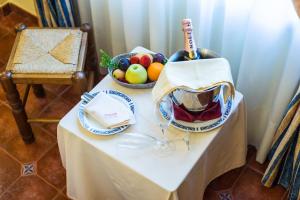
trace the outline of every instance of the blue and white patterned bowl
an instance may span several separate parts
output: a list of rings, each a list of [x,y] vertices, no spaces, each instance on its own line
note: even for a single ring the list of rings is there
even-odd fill
[[[120,85],[121,85],[128,88],[139,89],[144,89],[153,88],[156,82],[157,81],[151,82],[150,82],[143,84],[133,84],[127,83],[120,81],[117,79],[113,77],[112,72],[113,74],[113,69],[109,68],[108,69],[109,74],[114,81]],[[124,53],[126,54],[121,54],[117,56],[115,56],[112,60],[113,63],[118,63],[120,59],[124,58],[128,58],[132,56],[138,54],[136,53]],[[155,54],[150,54],[153,55]],[[166,57],[165,59],[167,59]]]

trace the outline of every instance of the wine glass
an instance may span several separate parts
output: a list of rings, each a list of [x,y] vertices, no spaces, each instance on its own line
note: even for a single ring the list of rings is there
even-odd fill
[[[170,96],[166,96],[157,107],[155,110],[157,116],[158,122],[160,127],[165,141],[169,141],[169,145],[175,144],[174,143],[175,141],[179,141],[177,140],[179,139],[171,140],[167,140],[166,135],[166,131],[171,124],[174,119],[175,119],[174,114],[174,106],[172,98]],[[180,140],[184,142],[186,145],[189,152],[190,150],[190,131],[188,130],[185,131],[185,136],[181,139],[178,140]],[[162,107],[165,112],[166,110],[166,116],[167,120],[160,120],[161,118],[161,114],[160,107]]]
[[[156,155],[163,156],[167,156],[171,154],[173,152],[174,148],[173,144],[171,141],[163,140],[160,139],[145,133],[128,133],[123,135],[120,141],[118,142],[117,147],[123,149],[135,150],[148,149],[152,149],[155,153]]]
[[[156,122],[159,126],[161,130],[163,136],[166,137],[166,131],[171,124],[174,119],[174,113],[173,102],[170,96],[165,96],[167,97],[163,98],[159,104],[156,104],[154,112]],[[167,119],[163,119],[161,112],[161,107],[165,112],[166,116],[165,118]]]
[[[175,152],[176,147],[174,143],[175,140],[168,140],[166,136],[166,132],[171,123],[174,118],[173,103],[171,99],[168,96],[162,100],[159,104],[154,107],[154,120],[159,126],[162,133],[162,138],[155,137],[147,133],[129,133],[125,134],[117,144],[118,148],[122,148],[134,150],[148,149],[152,149],[156,155],[161,156],[166,156],[170,155],[174,150]],[[161,117],[160,109],[161,105],[168,114],[168,120],[166,120]]]
[[[170,126],[173,120],[175,119],[174,114],[174,106],[172,98],[168,96],[168,98],[164,98],[161,103],[161,104],[168,113],[169,120],[167,122],[165,119],[166,124],[161,125],[163,134],[164,134],[166,129]],[[190,139],[191,134],[189,130],[184,131],[186,132],[185,136],[182,139],[182,140],[186,145],[189,152],[190,148],[191,150]],[[174,141],[178,141],[178,139],[176,140],[171,140]]]
[[[183,137],[183,141],[184,141],[187,147],[188,151],[190,151],[190,147],[191,149],[190,144],[190,134],[189,130],[186,130],[185,132],[185,136]]]
[[[175,151],[176,147],[173,140],[168,140],[167,135],[167,130],[168,128],[171,124],[174,118],[174,115],[173,102],[169,95],[165,96],[160,102],[161,103],[156,104],[154,110],[154,119],[159,126],[162,134],[162,138],[160,141],[160,143],[157,150],[163,150],[163,153],[169,154]],[[163,118],[161,113],[161,109],[164,110],[166,115],[166,119]]]

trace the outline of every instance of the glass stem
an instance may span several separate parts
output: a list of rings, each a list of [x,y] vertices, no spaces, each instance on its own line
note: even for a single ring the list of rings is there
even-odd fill
[[[184,139],[187,147],[189,152],[190,150],[190,133],[188,130],[186,133],[185,139]]]

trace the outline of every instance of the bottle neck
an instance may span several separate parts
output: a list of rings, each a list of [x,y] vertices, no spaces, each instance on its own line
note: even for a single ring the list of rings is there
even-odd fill
[[[185,46],[184,48],[185,50],[188,54],[189,59],[196,59],[197,57],[197,48],[195,44],[195,41],[194,40],[192,31],[184,31],[184,40]]]
[[[197,49],[193,35],[192,29],[192,25],[191,20],[187,19],[186,19],[182,21],[184,36],[184,42],[185,46],[184,48],[185,50],[188,54],[189,60],[192,59],[197,59]]]

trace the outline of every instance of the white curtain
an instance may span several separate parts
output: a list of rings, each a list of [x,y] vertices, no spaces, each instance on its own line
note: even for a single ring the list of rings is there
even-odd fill
[[[129,51],[136,46],[143,46],[154,51],[170,55],[177,50],[183,48],[183,35],[181,29],[181,19],[186,18],[191,18],[193,22],[195,39],[198,46],[211,49],[228,59],[231,65],[233,77],[235,81],[236,89],[243,93],[247,102],[248,125],[248,143],[258,148],[257,161],[263,162],[269,150],[273,135],[283,116],[284,111],[299,83],[300,77],[300,21],[297,15],[292,1],[287,0],[179,0],[86,0],[79,2],[82,21],[91,22],[94,26],[97,47],[102,48],[113,55]]]

